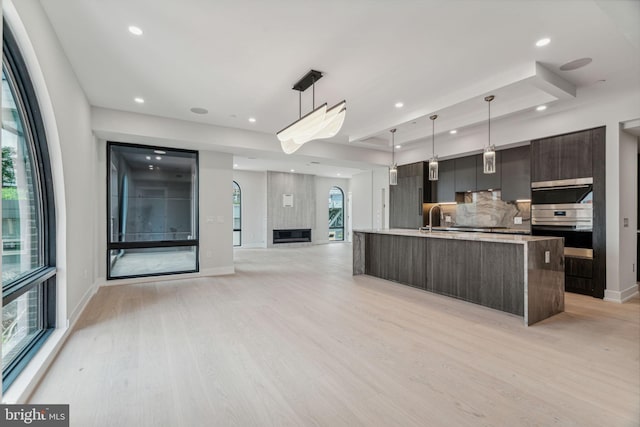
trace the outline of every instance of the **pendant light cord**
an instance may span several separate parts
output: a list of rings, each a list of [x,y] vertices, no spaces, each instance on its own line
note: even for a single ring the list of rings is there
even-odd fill
[[[434,115],[436,114],[433,115],[429,117],[431,119],[432,123],[432,158],[436,157],[435,156],[435,121],[438,117],[438,115]]]
[[[395,140],[394,135],[395,137],[396,128],[390,130],[390,131],[392,135],[392,168],[395,164]]]

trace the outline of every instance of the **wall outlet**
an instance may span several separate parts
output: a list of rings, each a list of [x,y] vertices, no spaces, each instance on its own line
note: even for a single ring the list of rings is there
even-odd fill
[[[515,218],[514,216],[514,224],[519,225],[523,224],[522,223],[522,217],[520,217],[516,216]]]
[[[545,263],[550,263],[550,251],[545,251]]]
[[[629,218],[623,218],[623,226],[625,227],[629,227]]]
[[[450,215],[446,215],[445,218],[445,222],[450,223],[452,222],[452,217]]]

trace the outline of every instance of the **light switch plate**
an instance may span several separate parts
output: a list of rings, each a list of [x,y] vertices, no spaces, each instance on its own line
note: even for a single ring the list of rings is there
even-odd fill
[[[550,263],[550,251],[545,251],[545,263]]]
[[[445,218],[445,222],[449,223],[452,222],[452,217],[450,215],[446,215]]]
[[[520,217],[516,216],[515,218],[514,216],[514,224],[519,225],[523,224],[522,223],[522,217]]]

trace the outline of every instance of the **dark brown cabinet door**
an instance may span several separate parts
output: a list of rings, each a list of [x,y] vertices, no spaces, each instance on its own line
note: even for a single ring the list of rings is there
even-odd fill
[[[483,155],[481,154],[476,156],[476,190],[480,191],[487,190],[498,190],[501,186],[501,181],[502,169],[501,162],[502,152],[497,150],[496,155],[496,172],[492,174],[485,174],[484,172]]]
[[[455,159],[455,192],[476,191],[476,160],[477,156],[469,156]]]
[[[588,130],[559,136],[531,141],[531,173],[533,182],[593,177],[593,160],[592,131]]]
[[[394,186],[390,186],[390,197],[389,224],[390,228],[412,228],[416,229],[423,225],[423,211],[424,187],[422,169],[423,162],[413,164],[400,166],[398,168],[398,184]]]
[[[439,161],[439,178],[436,185],[436,201],[441,203],[444,202],[455,202],[455,160],[452,160]]]
[[[501,168],[502,172],[501,189],[501,196],[503,201],[514,201],[520,199],[531,199],[530,187],[531,185],[530,162],[530,146],[524,146],[501,151]]]

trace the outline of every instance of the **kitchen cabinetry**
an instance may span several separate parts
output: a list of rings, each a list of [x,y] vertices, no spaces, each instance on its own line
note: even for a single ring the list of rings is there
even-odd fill
[[[437,182],[436,201],[440,203],[447,202],[455,202],[455,159],[450,160],[439,161],[439,178]]]
[[[432,183],[428,179],[428,174],[427,165],[424,161],[411,164],[398,166],[398,184],[394,186],[389,186],[389,195],[390,199],[389,214],[389,224],[390,228],[417,228],[424,225],[423,203],[432,201]]]
[[[530,146],[522,146],[497,152],[501,154],[501,162],[500,162],[502,174],[501,185],[501,196],[503,201],[513,201],[521,199],[531,199],[530,148]]]
[[[476,190],[479,191],[490,190],[488,189],[496,190],[501,188],[502,163],[502,151],[497,151],[495,160],[496,164],[496,172],[492,174],[485,174],[484,171],[483,155],[481,154],[476,156]]]
[[[468,156],[455,159],[455,192],[459,192],[476,191],[476,156]]]
[[[455,191],[460,192],[492,190],[500,189],[501,185],[501,152],[496,152],[496,173],[490,174],[485,174],[483,168],[483,158],[482,154],[472,156],[468,156],[455,159]]]
[[[587,130],[579,132],[535,140],[531,141],[531,178],[533,182],[580,178],[593,177],[593,134],[595,130]]]

